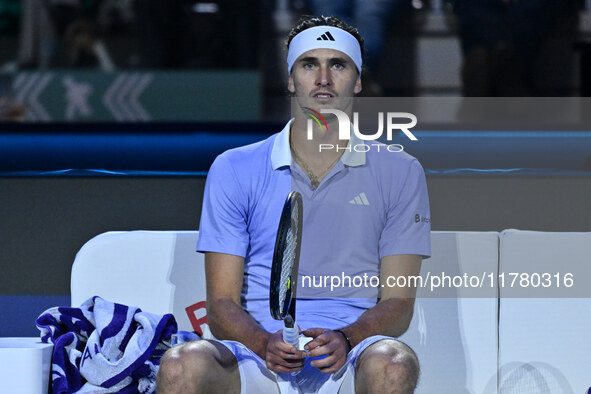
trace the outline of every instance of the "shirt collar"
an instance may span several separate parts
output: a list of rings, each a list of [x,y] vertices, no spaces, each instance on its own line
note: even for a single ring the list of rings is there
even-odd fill
[[[366,154],[364,149],[359,151],[355,150],[355,146],[364,144],[364,140],[361,140],[355,133],[353,129],[353,125],[351,125],[351,137],[348,143],[347,149],[341,158],[341,160],[345,165],[353,167],[358,166],[364,165],[366,161]]]
[[[292,157],[290,147],[290,133],[291,125],[294,119],[292,117],[275,139],[271,154],[271,160],[272,168],[275,170],[285,166],[291,166]],[[364,150],[357,151],[353,148],[359,144],[363,144],[363,141],[354,133],[353,126],[351,126],[351,136],[347,148],[341,158],[340,161],[345,165],[354,167],[364,165],[366,161],[366,155]]]
[[[290,141],[290,132],[291,124],[294,120],[292,117],[284,127],[282,131],[279,133],[275,139],[271,154],[271,163],[274,171],[282,167],[287,166],[291,166],[292,156],[291,158]]]

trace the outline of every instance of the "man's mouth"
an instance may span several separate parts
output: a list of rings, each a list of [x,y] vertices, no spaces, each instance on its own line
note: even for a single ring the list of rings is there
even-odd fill
[[[313,97],[318,98],[325,99],[334,97],[334,95],[332,93],[328,92],[318,92],[314,94]]]

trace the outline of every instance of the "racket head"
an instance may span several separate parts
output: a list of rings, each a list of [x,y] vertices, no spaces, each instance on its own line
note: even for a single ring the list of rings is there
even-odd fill
[[[295,320],[295,301],[297,288],[301,242],[303,208],[302,197],[298,192],[292,191],[287,197],[281,215],[278,228],[271,270],[270,283],[270,311],[273,318],[278,320],[282,320],[289,314]]]

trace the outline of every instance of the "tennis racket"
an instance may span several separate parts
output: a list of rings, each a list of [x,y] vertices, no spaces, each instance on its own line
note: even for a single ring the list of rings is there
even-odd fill
[[[297,325],[295,321],[296,300],[301,240],[303,208],[301,195],[293,190],[287,197],[281,215],[276,240],[271,270],[270,285],[270,311],[273,319],[284,320],[283,341],[297,347],[299,334]]]

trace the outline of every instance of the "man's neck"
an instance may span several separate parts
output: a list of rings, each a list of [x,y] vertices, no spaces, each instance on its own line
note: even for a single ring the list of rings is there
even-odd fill
[[[304,171],[308,177],[312,188],[316,189],[320,183],[337,163],[343,154],[347,145],[345,141],[338,141],[338,135],[337,128],[329,124],[328,129],[321,130],[319,125],[315,129],[312,125],[312,139],[308,139],[308,122],[297,121],[297,117],[291,125],[290,134],[290,146],[293,159]],[[321,145],[323,147],[332,146],[334,149],[320,149]],[[301,126],[305,123],[305,127]]]
[[[296,151],[297,155],[311,165],[316,165],[321,166],[326,163],[332,161],[338,156],[340,157],[348,144],[348,140],[339,140],[338,135],[338,122],[336,118],[331,116],[326,117],[328,128],[322,123],[320,125],[303,114],[296,116],[291,125],[290,136],[290,145],[292,149]],[[309,124],[312,123],[312,135],[310,140],[309,136]],[[332,147],[332,149],[325,149],[328,147]],[[326,148],[321,150],[321,146]]]

